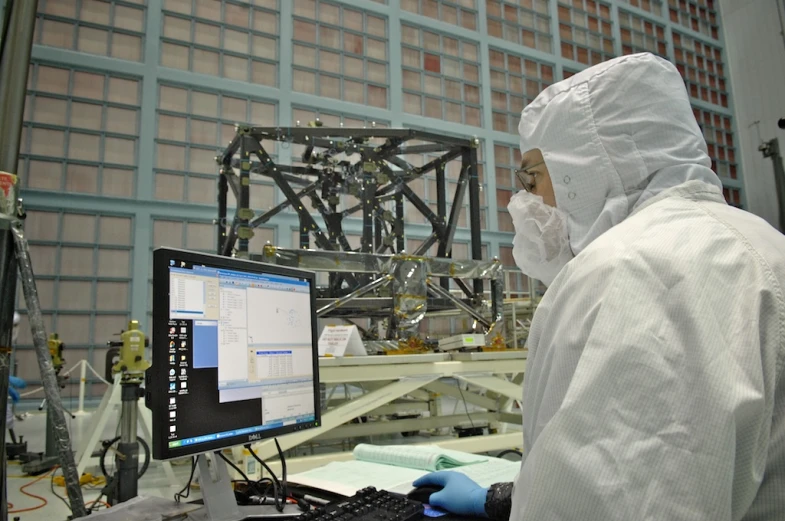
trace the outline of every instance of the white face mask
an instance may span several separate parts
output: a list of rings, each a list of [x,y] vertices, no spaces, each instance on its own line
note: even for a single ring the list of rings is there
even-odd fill
[[[512,197],[508,206],[516,232],[513,242],[513,256],[519,268],[526,274],[541,281],[547,286],[551,284],[561,270],[574,256],[570,247],[567,226],[567,215],[562,211],[544,203],[542,197],[521,190]]]

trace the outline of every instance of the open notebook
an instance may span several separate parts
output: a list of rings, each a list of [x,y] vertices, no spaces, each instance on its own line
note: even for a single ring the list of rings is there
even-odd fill
[[[369,486],[405,494],[413,489],[412,482],[418,478],[435,470],[451,470],[465,474],[482,486],[486,487],[498,482],[514,481],[520,467],[519,463],[496,458],[443,449],[436,446],[377,446],[361,444],[354,449],[355,461],[333,462],[325,466],[289,476],[288,480],[292,482],[350,496],[360,489]]]
[[[404,445],[382,446],[367,444],[358,444],[352,452],[356,460],[430,471],[448,470],[485,461],[490,458],[468,453],[441,448],[437,446],[414,446]]]

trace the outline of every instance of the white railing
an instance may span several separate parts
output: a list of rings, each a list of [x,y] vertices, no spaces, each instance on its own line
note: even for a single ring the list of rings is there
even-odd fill
[[[71,374],[78,366],[80,370],[78,409],[73,414],[80,415],[86,414],[84,408],[87,370],[89,369],[99,381],[107,385],[111,386],[112,384],[106,380],[94,369],[90,363],[83,359],[79,361],[70,368],[60,374],[64,376]],[[44,387],[38,387],[20,394],[20,397],[29,397],[42,391]]]

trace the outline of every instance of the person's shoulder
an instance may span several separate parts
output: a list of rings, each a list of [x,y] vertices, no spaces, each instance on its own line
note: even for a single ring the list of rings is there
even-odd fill
[[[785,286],[785,237],[763,220],[752,214],[724,204],[705,201],[689,201],[676,198],[670,198],[633,215],[598,238],[576,257],[572,271],[574,277],[608,277],[619,272],[628,272],[642,278],[649,276],[674,278],[685,277],[707,280],[725,278],[732,279],[728,286],[737,287],[733,280],[738,279],[740,283]]]
[[[767,263],[780,269],[785,268],[785,236],[760,217],[751,213],[728,205],[713,203],[705,203],[700,206],[713,220],[729,234],[733,236],[735,240],[752,254],[759,257]]]

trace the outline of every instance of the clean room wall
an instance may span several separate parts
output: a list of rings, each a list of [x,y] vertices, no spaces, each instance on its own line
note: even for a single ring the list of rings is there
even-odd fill
[[[778,207],[772,162],[759,153],[760,137],[752,122],[760,121],[760,135],[765,141],[778,136],[781,146],[785,145],[785,132],[777,127],[777,120],[785,116],[785,46],[781,32],[780,15],[785,17],[785,2],[781,0],[720,0],[720,9],[724,31],[726,59],[729,68],[736,119],[737,135],[741,152],[742,166],[747,209],[763,218],[774,226],[778,226]]]

